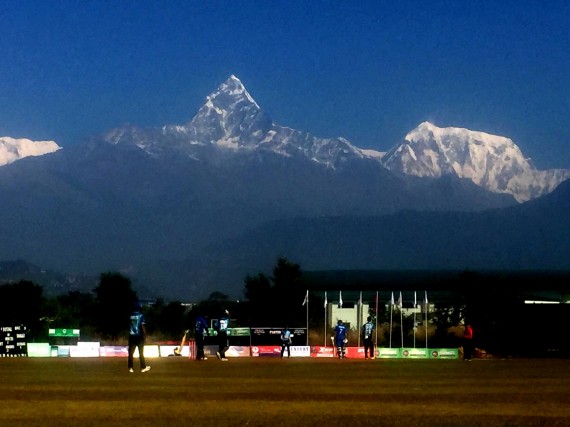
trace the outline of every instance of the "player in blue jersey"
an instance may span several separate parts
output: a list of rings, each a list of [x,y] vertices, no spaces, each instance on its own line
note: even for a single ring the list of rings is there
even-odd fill
[[[337,351],[338,357],[341,359],[345,357],[345,345],[347,342],[347,327],[343,324],[342,320],[338,320],[337,324],[334,329],[334,340]]]
[[[144,347],[146,332],[146,324],[144,316],[141,311],[142,308],[140,303],[136,301],[134,309],[130,317],[130,319],[128,353],[128,366],[129,372],[134,373],[133,364],[133,358],[136,347],[139,351],[139,359],[141,372],[145,372],[149,371],[151,367],[146,365],[144,355]]]
[[[219,359],[223,361],[229,361],[225,356],[225,352],[229,346],[228,341],[228,329],[230,321],[229,314],[228,310],[225,310],[215,324],[215,329],[217,333],[218,343],[219,350],[216,354]]]
[[[365,359],[373,359],[375,358],[373,337],[373,333],[375,329],[375,325],[372,322],[372,318],[369,316],[366,323],[362,327],[362,336],[364,345],[364,349]]]
[[[280,336],[281,340],[281,358],[283,358],[285,349],[287,349],[288,358],[289,357],[291,357],[290,347],[292,339],[292,335],[291,332],[287,326],[285,326],[285,327],[282,331]]]
[[[201,316],[197,316],[195,320],[195,329],[194,327],[196,347],[197,349],[196,360],[207,360],[204,354],[204,342],[205,336],[209,336],[209,331],[207,323],[205,318]]]

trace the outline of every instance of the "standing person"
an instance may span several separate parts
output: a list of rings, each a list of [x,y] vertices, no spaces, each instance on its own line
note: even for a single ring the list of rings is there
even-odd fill
[[[136,302],[132,313],[130,316],[129,341],[128,358],[128,368],[130,373],[134,373],[133,364],[133,360],[135,349],[138,348],[139,352],[139,359],[141,372],[147,372],[152,368],[146,365],[144,355],[144,347],[146,332],[146,322],[144,316],[141,311],[142,308],[140,303]]]
[[[197,316],[195,322],[195,330],[194,328],[195,336],[196,347],[197,349],[196,360],[207,360],[204,354],[204,344],[205,336],[209,336],[209,332],[207,323],[205,318],[201,316]]]
[[[473,353],[474,348],[473,343],[473,329],[470,324],[466,324],[464,332],[463,341],[463,345],[464,355],[463,359],[467,361],[471,361]]]
[[[362,334],[364,345],[365,360],[369,358],[374,359],[375,358],[373,338],[373,334],[375,327],[374,323],[372,323],[372,319],[369,315],[366,322],[362,327]]]
[[[230,319],[228,310],[224,310],[224,312],[220,318],[216,323],[215,328],[217,332],[219,350],[216,354],[219,359],[223,361],[229,361],[225,356],[225,352],[229,346],[228,341],[227,330],[229,326]]]
[[[345,345],[348,341],[346,337],[347,335],[347,327],[343,324],[342,320],[338,320],[337,324],[334,329],[334,338],[336,349],[337,347],[338,357],[341,359],[345,357]]]
[[[289,330],[288,326],[285,326],[281,333],[281,358],[283,358],[285,349],[286,347],[288,355],[289,359],[291,357],[290,348],[292,337],[291,331]]]

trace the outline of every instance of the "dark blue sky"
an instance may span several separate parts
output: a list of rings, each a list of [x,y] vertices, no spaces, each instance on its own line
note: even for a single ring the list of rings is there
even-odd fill
[[[185,123],[194,115],[204,98],[232,73],[239,77],[256,100],[277,123],[325,137],[343,136],[359,147],[387,150],[425,119],[439,126],[457,126],[511,137],[539,168],[570,167],[570,2],[566,1],[363,1],[129,1],[5,1],[0,8],[0,136],[53,139],[64,146],[127,122],[142,126]]]

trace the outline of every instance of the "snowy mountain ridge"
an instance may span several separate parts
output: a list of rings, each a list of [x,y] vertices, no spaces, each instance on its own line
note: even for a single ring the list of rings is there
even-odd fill
[[[374,150],[362,150],[354,146],[344,138],[318,138],[308,133],[275,124],[259,106],[238,78],[232,75],[211,94],[205,100],[194,117],[185,125],[169,125],[158,129],[146,130],[130,126],[112,130],[102,137],[106,141],[114,144],[131,142],[152,154],[158,154],[167,150],[174,150],[198,160],[204,160],[216,152],[225,151],[270,151],[286,157],[303,156],[333,169],[348,158],[373,158]]]
[[[15,138],[4,136],[6,137],[0,137],[0,166],[6,165],[22,158],[30,156],[38,156],[51,153],[61,149],[57,143],[53,141],[34,141],[24,138]]]
[[[319,138],[308,133],[276,124],[261,108],[236,75],[232,75],[213,92],[207,96],[195,115],[186,124],[168,125],[158,128],[143,128],[127,125],[110,130],[97,139],[113,144],[127,144],[136,146],[152,156],[175,155],[201,161],[220,162],[224,155],[243,153],[269,152],[285,157],[306,159],[332,169],[337,169],[349,160],[371,160],[392,171],[414,176],[436,178],[449,174],[466,179],[492,192],[511,194],[521,203],[551,192],[559,184],[570,177],[570,169],[537,170],[510,138],[454,127],[440,128],[426,121],[406,135],[403,141],[387,152],[358,148],[345,138]],[[40,155],[61,149],[54,141],[33,141],[2,138],[0,142],[0,166],[29,155]]]
[[[570,170],[560,169],[538,171],[522,153],[519,148],[511,139],[482,132],[452,127],[440,128],[428,122],[424,122],[407,134],[403,141],[391,150],[381,159],[381,163],[390,170],[421,177],[438,177],[448,174],[454,174],[461,178],[468,178],[476,184],[493,192],[512,194],[520,203],[551,192],[559,184],[570,177]]]

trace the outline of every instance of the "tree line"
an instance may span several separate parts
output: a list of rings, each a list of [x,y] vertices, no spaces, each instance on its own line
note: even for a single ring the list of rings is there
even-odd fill
[[[0,324],[25,324],[28,329],[28,341],[47,342],[49,328],[81,329],[81,340],[93,340],[105,343],[116,343],[126,340],[129,316],[138,297],[129,277],[117,272],[106,272],[101,274],[97,285],[92,292],[73,291],[50,298],[43,296],[43,287],[27,280],[0,285]],[[261,274],[246,277],[244,285],[245,301],[233,300],[223,293],[215,291],[206,299],[188,306],[179,301],[168,302],[160,298],[142,307],[147,320],[148,333],[155,339],[165,341],[180,339],[186,329],[192,329],[194,318],[199,315],[212,319],[218,318],[223,310],[229,310],[235,326],[256,324],[279,325],[288,323],[292,326],[297,326],[300,310],[290,309],[300,305],[304,291],[300,285],[301,271],[300,266],[280,257],[275,264],[271,277]]]
[[[511,289],[487,287],[485,292],[481,292],[478,276],[470,274],[462,278],[460,291],[452,293],[445,301],[438,301],[429,319],[429,344],[430,348],[459,346],[462,324],[471,323],[475,329],[476,345],[494,354],[508,355],[525,354],[568,354],[570,348],[560,329],[570,314],[570,303],[556,306],[526,306],[519,295]],[[225,309],[230,310],[233,326],[256,327],[305,327],[308,313],[311,333],[324,333],[323,299],[313,293],[308,309],[302,304],[307,288],[300,265],[281,257],[277,259],[270,275],[262,273],[247,276],[244,281],[244,300],[234,300],[220,292],[214,291],[204,300],[196,302],[189,306],[177,301],[158,299],[143,307],[151,337],[156,341],[178,341],[186,329],[191,329],[197,315],[216,320]],[[47,342],[49,328],[80,328],[82,341],[98,341],[111,344],[125,342],[127,338],[128,317],[138,296],[128,276],[115,272],[107,272],[100,275],[98,285],[90,292],[73,291],[50,298],[44,297],[42,286],[26,280],[0,286],[0,325],[24,324],[28,327],[28,341]],[[415,325],[412,316],[401,316],[396,310],[393,317],[393,347],[409,346]],[[368,315],[376,317],[379,325],[379,345],[387,346],[389,335],[389,312],[384,304],[376,314],[372,306]],[[405,332],[403,344],[400,333],[400,318]],[[325,337],[321,336],[308,340],[321,343]],[[420,347],[423,334],[418,334]]]

